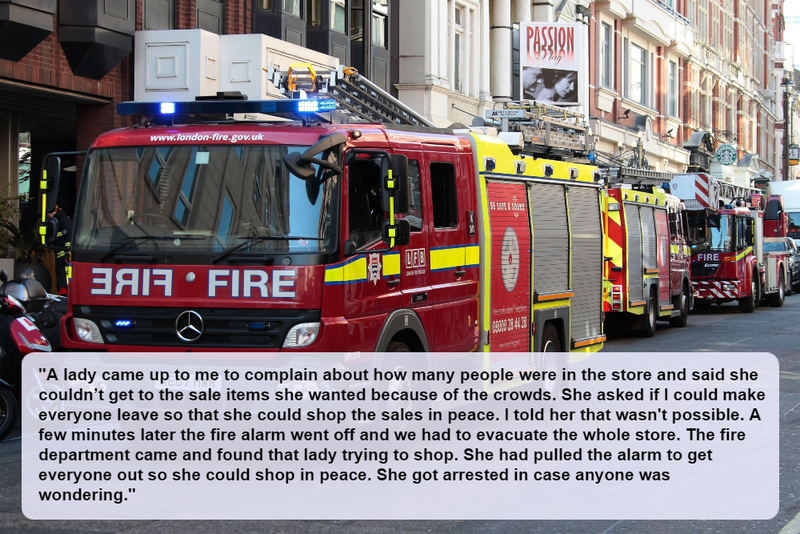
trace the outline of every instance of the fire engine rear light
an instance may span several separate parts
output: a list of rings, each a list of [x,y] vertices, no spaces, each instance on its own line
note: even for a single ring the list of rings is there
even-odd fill
[[[283,344],[283,348],[298,348],[307,346],[314,342],[318,334],[320,326],[320,323],[304,323],[293,326],[289,331]]]
[[[73,319],[76,336],[82,341],[92,343],[104,343],[98,327],[94,322],[86,319],[78,318]]]
[[[611,304],[612,310],[622,310],[622,285],[613,285],[611,292]]]

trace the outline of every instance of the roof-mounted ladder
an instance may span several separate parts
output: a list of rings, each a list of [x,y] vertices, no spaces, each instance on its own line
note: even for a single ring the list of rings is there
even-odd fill
[[[293,98],[315,97],[335,100],[338,105],[337,113],[341,114],[340,122],[377,122],[413,126],[436,127],[433,123],[395,98],[389,93],[359,74],[355,68],[340,66],[334,71],[317,71],[310,63],[297,63],[291,65],[288,71],[281,71],[276,65],[267,69],[269,78],[281,93]]]
[[[486,119],[496,122],[500,120],[500,129],[504,132],[518,132],[522,134],[522,145],[518,146],[519,152],[537,155],[545,155],[575,157],[586,157],[594,149],[592,136],[584,115],[561,107],[539,103],[535,101],[510,101],[506,102],[496,102],[493,109],[486,110]]]

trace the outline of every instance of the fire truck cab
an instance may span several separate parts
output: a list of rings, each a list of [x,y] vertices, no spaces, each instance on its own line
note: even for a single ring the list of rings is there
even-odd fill
[[[89,151],[79,191],[73,239],[69,311],[62,323],[62,344],[69,349],[129,351],[252,351],[286,353],[297,351],[350,351],[350,364],[381,351],[591,352],[602,348],[602,240],[599,187],[593,166],[515,154],[500,136],[371,123],[328,124],[316,114],[329,105],[324,99],[275,101],[128,103],[120,110],[145,118],[144,125],[101,134]],[[277,113],[283,108],[295,120],[281,123],[197,120],[210,113]],[[524,362],[496,361],[512,368],[534,364],[529,354]],[[181,125],[178,115],[194,119]]]
[[[692,249],[692,278],[696,306],[701,307],[737,300],[741,312],[752,313],[763,299],[775,308],[783,305],[789,273],[785,255],[775,252],[764,252],[763,245],[765,224],[764,197],[756,190],[727,183],[705,174],[676,175],[671,185],[673,191],[683,199],[689,210],[689,238]]]

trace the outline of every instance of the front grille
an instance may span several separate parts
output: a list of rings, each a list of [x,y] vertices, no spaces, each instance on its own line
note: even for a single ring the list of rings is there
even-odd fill
[[[720,262],[692,262],[691,266],[692,276],[693,279],[697,278],[701,278],[712,277],[716,274],[720,266]]]
[[[262,309],[170,308],[119,307],[103,306],[80,306],[74,316],[92,320],[99,328],[105,342],[111,344],[136,346],[224,348],[240,349],[251,348],[280,348],[289,329],[300,323],[320,321],[320,310]],[[202,316],[204,323],[203,333],[197,342],[189,343],[179,340],[175,328],[175,322],[178,315],[188,309],[192,309]],[[134,326],[122,327],[114,325],[117,320],[131,320]],[[262,329],[250,329],[247,325],[260,325]]]

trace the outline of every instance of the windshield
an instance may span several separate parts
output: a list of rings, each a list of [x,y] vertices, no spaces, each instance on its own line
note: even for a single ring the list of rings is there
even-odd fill
[[[786,251],[786,243],[782,241],[780,242],[765,242],[763,246],[763,250],[767,252]]]
[[[704,212],[690,212],[688,217],[689,221],[689,240],[693,247],[703,250],[712,250],[726,252],[733,251],[736,241],[734,231],[734,217],[727,215],[712,214]]]
[[[800,212],[789,212],[789,222],[788,237],[791,237],[795,239],[800,239]]]
[[[121,251],[216,253],[230,249],[250,240],[238,253],[294,253],[327,252],[335,248],[336,236],[338,176],[318,168],[315,176],[306,182],[291,174],[282,161],[288,152],[304,152],[307,147],[297,146],[164,146],[100,149],[92,152],[87,177],[88,183],[82,184],[72,248],[96,251],[112,251],[125,244]],[[336,149],[316,156],[336,162]]]

